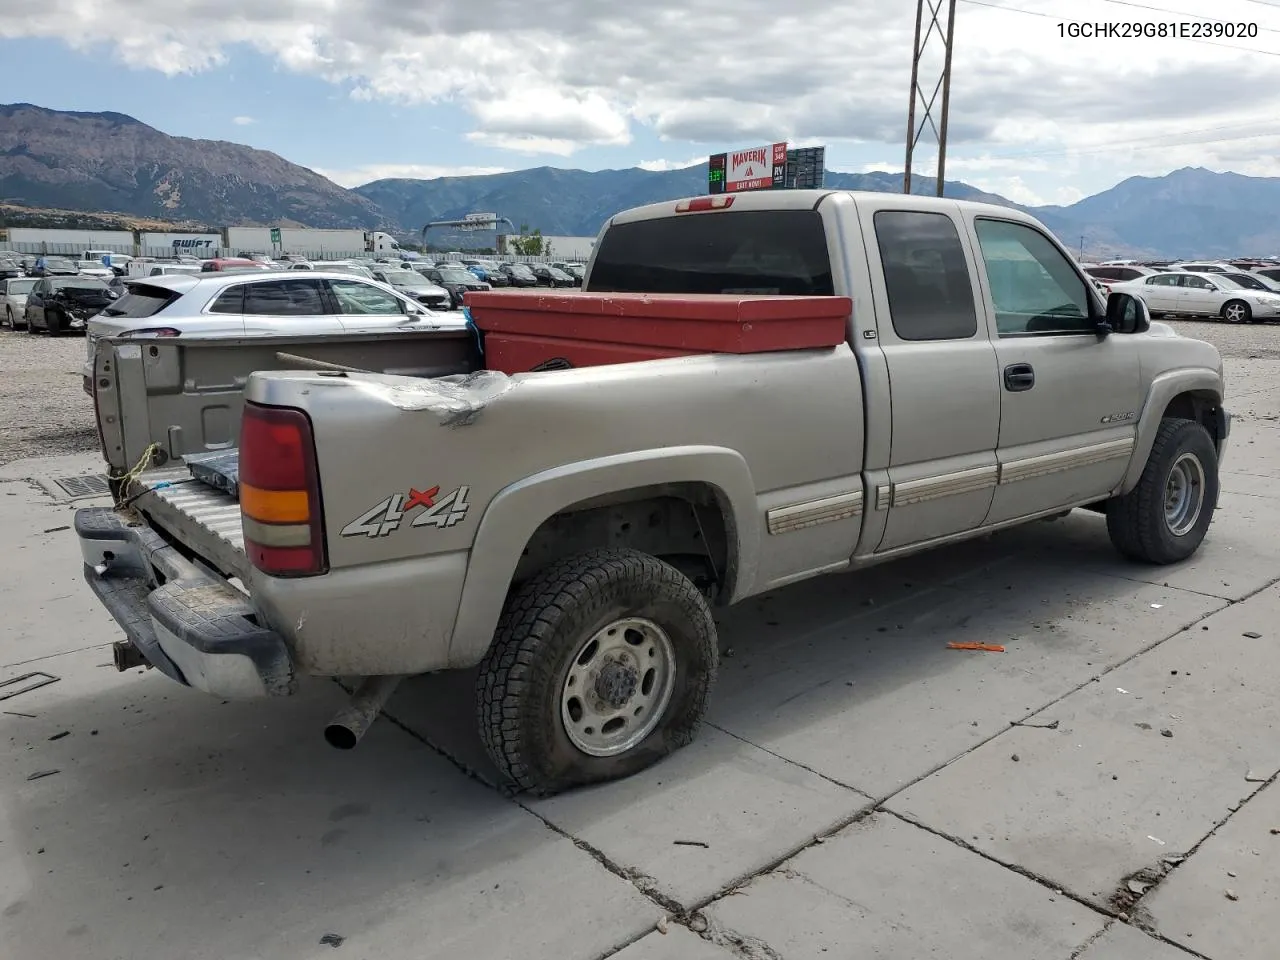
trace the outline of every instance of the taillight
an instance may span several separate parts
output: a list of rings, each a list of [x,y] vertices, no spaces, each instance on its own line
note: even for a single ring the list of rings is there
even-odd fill
[[[717,195],[690,199],[679,201],[676,206],[676,212],[696,212],[721,209],[726,209],[732,206],[734,196]]]
[[[164,337],[176,337],[181,335],[181,331],[177,329],[169,327],[159,327],[155,328],[143,328],[121,332],[113,335],[122,338],[130,337],[141,338]]]
[[[247,401],[243,413],[239,453],[239,494],[246,551],[252,564],[266,574],[283,577],[311,576],[327,572],[321,501],[313,433],[308,416],[298,409],[262,406]]]

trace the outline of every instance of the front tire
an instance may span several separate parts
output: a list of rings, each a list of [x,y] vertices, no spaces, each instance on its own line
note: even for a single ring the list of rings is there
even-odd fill
[[[1147,563],[1168,564],[1186,559],[1198,549],[1212,520],[1219,493],[1217,450],[1207,430],[1194,420],[1164,419],[1160,424],[1154,444],[1137,486],[1130,492],[1107,502],[1107,528],[1113,544],[1124,556]]]
[[[1252,309],[1247,302],[1240,300],[1230,300],[1222,308],[1221,317],[1228,322],[1235,324],[1252,322]]]
[[[705,598],[693,583],[668,563],[631,549],[598,549],[558,561],[523,585],[508,599],[493,643],[480,668],[476,692],[480,733],[492,761],[518,789],[546,796],[578,785],[625,778],[694,740],[718,669],[716,626]]]

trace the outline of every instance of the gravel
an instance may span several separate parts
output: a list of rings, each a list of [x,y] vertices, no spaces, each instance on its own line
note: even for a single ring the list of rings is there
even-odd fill
[[[92,451],[99,447],[91,399],[83,392],[81,368],[85,358],[86,347],[83,335],[74,334],[57,338],[0,328],[0,465],[22,458]]]
[[[1224,358],[1251,359],[1280,359],[1280,323],[1243,324],[1237,325],[1208,320],[1170,320],[1166,322],[1184,336],[1204,340],[1215,344]]]
[[[85,343],[82,334],[56,338],[0,329],[0,465],[22,458],[98,450],[98,442],[91,399],[83,392],[81,370],[85,356]],[[1183,335],[1215,343],[1226,359],[1280,360],[1280,324],[1228,325],[1217,321],[1167,321]]]

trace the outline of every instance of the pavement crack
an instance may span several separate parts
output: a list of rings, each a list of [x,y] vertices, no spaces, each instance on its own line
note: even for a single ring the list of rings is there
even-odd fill
[[[874,803],[876,799],[855,787],[829,775],[823,773],[792,758],[787,757],[726,728],[710,722],[705,722],[705,726],[718,731],[738,741],[761,751],[788,764],[804,770],[832,784],[855,793],[864,798],[870,803]]]
[[[1077,960],[1095,943],[1100,939],[1114,926],[1114,922],[1106,922],[1102,928],[1089,937],[1075,950],[1069,955],[1068,960]]]
[[[764,940],[741,933],[721,924],[711,917],[705,918],[706,928],[699,935],[705,940],[728,951],[743,960],[784,960],[782,955]]]
[[[979,856],[988,861],[1020,875],[1088,909],[1109,919],[1114,919],[1113,915],[1085,898],[1070,891],[1061,885],[1024,867],[1004,861],[980,849],[968,842],[924,823],[906,814],[878,807],[876,813],[892,816],[909,825],[916,827]]]

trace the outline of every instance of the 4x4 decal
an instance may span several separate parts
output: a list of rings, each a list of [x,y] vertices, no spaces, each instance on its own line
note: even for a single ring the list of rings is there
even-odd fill
[[[413,518],[410,525],[414,528],[432,526],[442,529],[454,526],[466,517],[470,505],[468,500],[469,486],[461,486],[440,498],[440,486],[433,486],[421,491],[411,486],[408,495],[399,493],[389,496],[342,528],[340,535],[344,537],[364,536],[370,538],[385,537],[399,529],[404,521],[413,511],[421,509]]]

